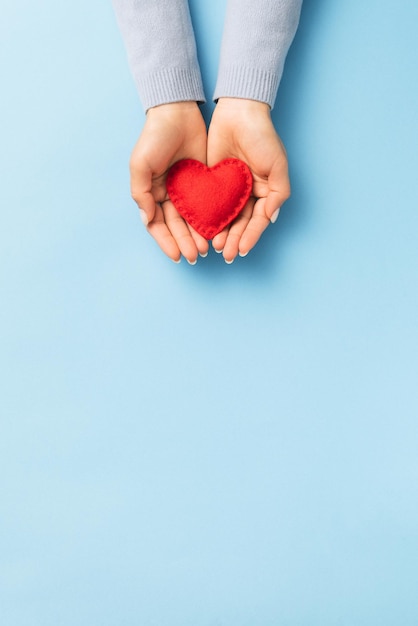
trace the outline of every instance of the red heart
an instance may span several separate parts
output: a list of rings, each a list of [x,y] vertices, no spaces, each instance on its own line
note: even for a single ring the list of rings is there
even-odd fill
[[[247,202],[251,194],[253,182],[251,172],[248,166],[238,159],[229,158],[222,161],[211,167],[192,159],[186,159],[176,162],[170,169],[167,176],[166,185],[168,194],[179,214],[199,233],[206,239],[210,240],[236,218]]]

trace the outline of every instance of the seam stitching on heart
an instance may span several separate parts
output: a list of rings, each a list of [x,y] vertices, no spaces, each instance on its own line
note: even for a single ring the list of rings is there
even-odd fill
[[[194,161],[194,167],[204,171],[214,171],[221,168],[228,163],[232,163],[242,171],[245,177],[245,191],[240,195],[236,206],[233,211],[230,211],[224,215],[222,220],[217,220],[213,226],[206,227],[199,224],[199,231],[205,238],[209,238],[215,236],[213,233],[216,228],[219,232],[233,219],[238,216],[244,207],[245,202],[251,193],[252,185],[252,177],[248,167],[238,159],[225,159],[211,167],[209,167],[198,161]],[[171,200],[186,220],[192,225],[198,222],[191,213],[184,206],[181,197],[173,191],[169,195]],[[240,207],[238,212],[236,212],[237,205]],[[249,173],[251,177],[251,181],[249,181]],[[182,161],[177,162],[181,163]]]

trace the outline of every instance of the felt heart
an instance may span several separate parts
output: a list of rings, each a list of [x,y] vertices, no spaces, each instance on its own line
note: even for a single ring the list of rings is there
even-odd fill
[[[186,159],[176,162],[170,169],[167,176],[166,185],[168,194],[179,214],[199,233],[206,239],[210,240],[236,218],[242,210],[250,197],[253,183],[251,171],[247,165],[238,159],[230,158],[222,161],[211,167],[192,159]]]

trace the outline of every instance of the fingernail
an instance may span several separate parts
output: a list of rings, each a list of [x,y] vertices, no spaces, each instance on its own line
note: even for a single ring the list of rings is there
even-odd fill
[[[172,259],[174,263],[179,264],[180,264],[181,260],[181,256],[180,259],[176,260]]]
[[[148,224],[148,218],[146,213],[143,209],[139,209],[141,219],[144,225],[147,226]]]
[[[270,220],[273,225],[276,221],[278,217],[280,210],[280,206],[279,208],[275,210],[270,219]]]
[[[220,249],[213,248],[217,254],[219,254],[223,252],[223,251],[224,250]]]
[[[225,259],[225,263],[230,265],[231,264],[234,262],[234,259],[230,260],[229,261]]]
[[[202,258],[206,258],[208,256],[208,252],[204,253],[199,253]]]
[[[239,252],[239,256],[242,257],[242,258],[247,256],[249,252],[248,251],[244,253]]]
[[[197,259],[193,260],[195,261],[190,261],[188,258],[187,261],[190,265],[196,265],[197,261]]]

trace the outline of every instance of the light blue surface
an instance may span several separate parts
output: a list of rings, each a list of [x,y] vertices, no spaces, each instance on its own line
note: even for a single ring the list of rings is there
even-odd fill
[[[127,159],[144,122],[109,2],[7,2],[2,3],[1,40],[0,257],[1,293],[0,552],[0,624],[16,626],[415,626],[418,622],[418,401],[417,394],[418,66],[416,1],[305,1],[300,28],[290,54],[273,118],[289,152],[294,196],[254,251],[229,267],[213,252],[194,267],[168,261],[144,230],[129,195]],[[224,2],[192,2],[192,8],[208,96],[214,88]]]

